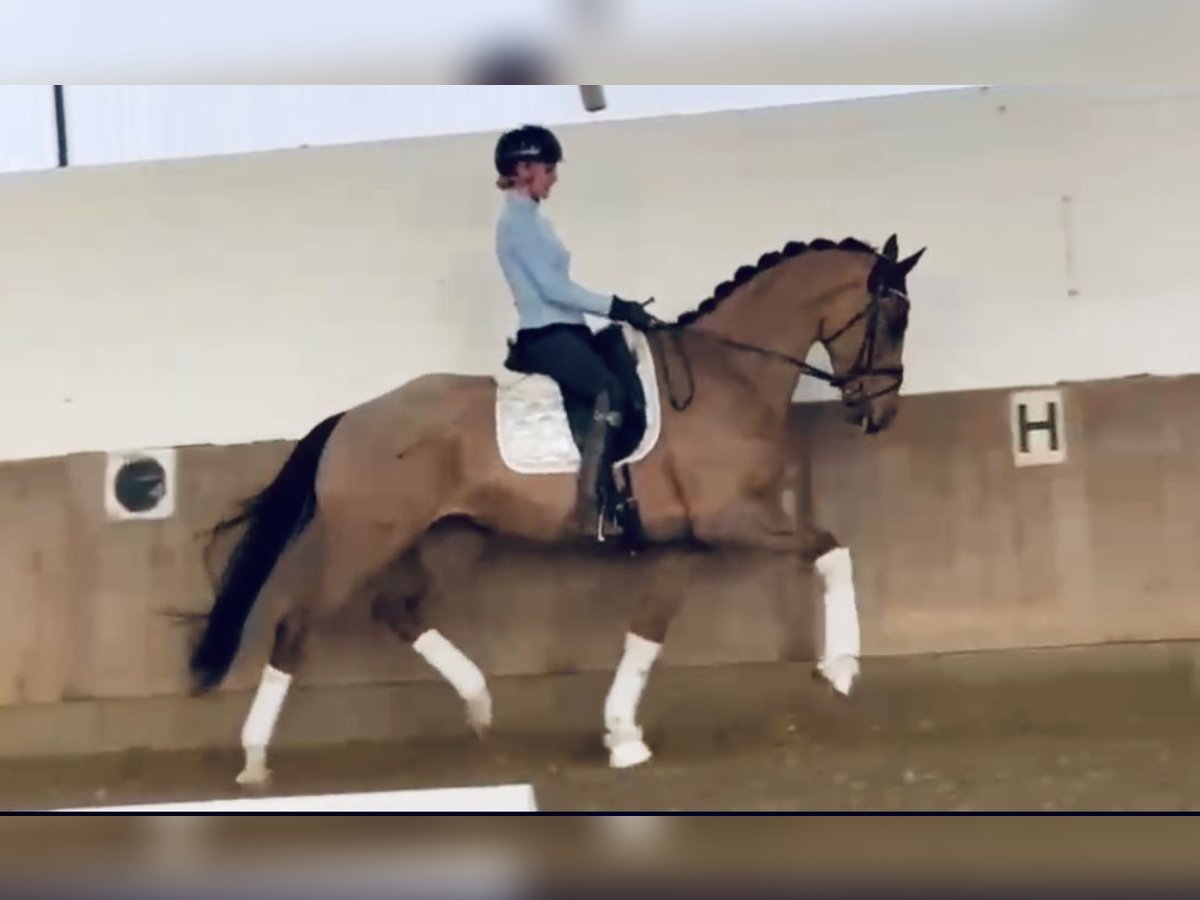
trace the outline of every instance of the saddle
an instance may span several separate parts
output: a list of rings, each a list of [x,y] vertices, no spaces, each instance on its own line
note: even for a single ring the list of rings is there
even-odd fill
[[[601,476],[598,501],[603,514],[598,537],[617,536],[627,550],[635,552],[645,546],[644,533],[634,494],[629,465],[635,455],[644,456],[650,448],[646,446],[648,435],[652,443],[658,434],[648,434],[650,406],[645,386],[656,384],[652,369],[647,373],[649,352],[635,355],[624,327],[614,323],[593,334],[592,345],[612,373],[624,386],[626,398],[625,408],[621,409],[622,423],[611,435],[609,458],[614,465]],[[521,342],[510,338],[504,368],[536,382],[529,391],[549,391],[552,385],[557,408],[565,414],[566,424],[576,449],[582,449],[592,422],[593,410],[588,403],[561,390],[555,381],[533,369],[523,360]],[[502,431],[505,417],[511,420],[520,414],[502,407],[499,416]],[[537,412],[524,412],[526,419],[537,417]],[[644,336],[634,332],[633,340],[645,341]],[[547,418],[554,418],[554,410],[542,414]],[[619,473],[622,484],[618,487],[615,475]],[[502,454],[506,443],[501,439]],[[552,471],[548,464],[543,471]]]

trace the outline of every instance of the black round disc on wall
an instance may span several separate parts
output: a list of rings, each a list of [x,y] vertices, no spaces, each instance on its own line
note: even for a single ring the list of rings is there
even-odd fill
[[[114,481],[114,495],[123,508],[134,514],[145,513],[155,508],[162,500],[166,493],[166,472],[158,461],[152,458],[139,458],[126,463],[117,471]]]

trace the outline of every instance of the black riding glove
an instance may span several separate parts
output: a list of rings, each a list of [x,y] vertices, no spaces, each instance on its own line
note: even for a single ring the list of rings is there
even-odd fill
[[[624,300],[614,295],[608,318],[618,321],[624,321],[640,331],[650,331],[657,321],[638,303]]]

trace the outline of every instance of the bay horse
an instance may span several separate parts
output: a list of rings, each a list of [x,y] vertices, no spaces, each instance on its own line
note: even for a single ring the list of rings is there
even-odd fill
[[[439,373],[420,376],[375,399],[326,419],[299,440],[275,479],[212,533],[246,525],[227,562],[188,667],[195,695],[217,688],[233,665],[252,612],[273,631],[273,645],[241,732],[246,765],[236,782],[251,787],[268,781],[267,747],[312,626],[341,612],[354,596],[373,591],[371,613],[451,684],[466,705],[468,721],[480,734],[491,725],[492,707],[487,681],[477,665],[425,619],[428,585],[419,548],[438,523],[457,518],[488,532],[559,546],[594,537],[576,533],[573,469],[522,471],[502,455],[500,385],[496,378]],[[641,371],[648,397],[669,399],[655,414],[652,446],[621,464],[635,486],[640,539],[652,547],[738,548],[790,555],[821,575],[826,627],[815,674],[846,696],[859,674],[860,632],[850,551],[836,537],[785,506],[786,420],[801,375],[817,376],[839,390],[847,420],[868,435],[886,429],[896,414],[904,375],[903,348],[910,307],[906,280],[926,250],[900,260],[895,234],[879,250],[860,240],[793,242],[740,269],[696,309],[646,332],[623,332],[646,356]],[[623,654],[604,704],[605,744],[611,767],[625,769],[652,759],[636,716],[643,691],[682,598],[666,589],[646,598],[627,624]],[[380,576],[399,565],[418,575],[404,588],[379,591]],[[808,365],[805,357],[817,342],[827,348],[831,372]],[[562,398],[558,397],[557,437],[568,436]],[[526,378],[547,401],[557,386]]]

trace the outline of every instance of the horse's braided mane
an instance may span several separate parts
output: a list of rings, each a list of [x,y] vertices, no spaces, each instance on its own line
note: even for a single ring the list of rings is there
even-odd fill
[[[718,285],[711,296],[699,304],[697,308],[681,315],[673,324],[678,327],[684,327],[712,313],[735,291],[785,260],[795,258],[810,252],[836,250],[876,254],[876,249],[871,245],[856,238],[848,237],[838,242],[821,238],[808,243],[791,241],[782,250],[765,253],[754,265],[744,265],[737,270],[732,278]]]

